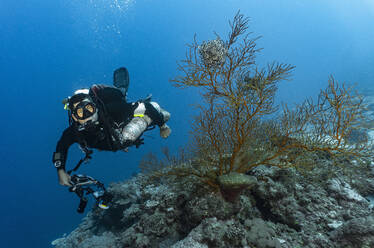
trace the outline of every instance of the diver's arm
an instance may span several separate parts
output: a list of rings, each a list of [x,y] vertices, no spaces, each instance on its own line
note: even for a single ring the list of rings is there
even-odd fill
[[[53,163],[57,169],[59,181],[60,185],[71,186],[70,181],[70,176],[66,173],[65,168],[67,157],[69,147],[76,142],[77,142],[76,137],[72,128],[73,127],[68,127],[63,133],[63,134],[57,144],[56,148],[56,152],[54,152],[53,157]]]

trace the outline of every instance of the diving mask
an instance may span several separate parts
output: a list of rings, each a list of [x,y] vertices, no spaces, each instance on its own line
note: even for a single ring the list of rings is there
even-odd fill
[[[76,105],[73,110],[72,113],[76,119],[80,120],[84,120],[93,116],[96,112],[96,108],[95,104],[88,100],[84,100]]]

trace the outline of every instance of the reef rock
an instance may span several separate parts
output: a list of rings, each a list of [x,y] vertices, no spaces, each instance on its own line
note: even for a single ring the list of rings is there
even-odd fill
[[[183,187],[172,184],[150,184],[147,176],[140,174],[125,182],[112,184],[108,190],[114,195],[113,204],[109,210],[94,208],[77,228],[67,236],[57,239],[52,243],[56,248],[101,247],[113,248],[132,247],[137,248],[152,247],[171,248],[192,247],[200,248],[217,247],[270,247],[283,248],[305,247],[309,248],[326,247],[374,247],[374,213],[366,197],[374,191],[374,175],[370,165],[358,165],[351,161],[346,161],[344,173],[338,169],[329,175],[325,172],[332,166],[330,161],[321,159],[313,170],[301,173],[292,168],[282,169],[274,167],[259,166],[250,173],[250,187],[244,188],[236,200],[231,202],[226,200],[219,192],[207,191],[200,184],[191,182]]]

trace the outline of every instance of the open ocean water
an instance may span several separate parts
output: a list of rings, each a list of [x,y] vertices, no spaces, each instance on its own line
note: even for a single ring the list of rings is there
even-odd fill
[[[229,31],[229,22],[238,11],[251,19],[249,28],[254,37],[262,36],[257,45],[263,48],[257,59],[259,64],[275,61],[296,65],[292,80],[281,84],[278,96],[279,102],[298,103],[306,97],[318,95],[320,89],[326,87],[329,75],[333,75],[339,82],[358,83],[359,89],[373,88],[374,70],[374,1],[328,0],[299,1],[293,0],[80,0],[23,0],[19,1],[1,0],[0,5],[0,30],[1,120],[0,124],[1,204],[0,248],[42,247],[50,247],[50,242],[75,228],[84,216],[76,213],[77,198],[65,188],[58,185],[56,172],[50,160],[58,139],[68,124],[67,115],[60,101],[78,89],[96,83],[112,84],[112,70],[125,65],[130,73],[129,100],[134,101],[152,92],[153,99],[170,112],[172,117],[169,123],[174,132],[167,140],[161,140],[157,130],[146,134],[145,145],[138,149],[132,148],[129,153],[95,152],[94,158],[89,165],[82,167],[81,171],[101,180],[107,185],[111,182],[124,180],[138,171],[138,163],[142,155],[152,151],[160,153],[160,147],[167,146],[174,151],[187,143],[191,117],[195,111],[190,105],[200,100],[198,94],[192,90],[175,89],[168,80],[177,76],[177,61],[184,58],[187,43],[191,43],[196,33],[198,42],[215,39],[214,31],[225,39]],[[68,169],[83,156],[76,145],[69,150]]]

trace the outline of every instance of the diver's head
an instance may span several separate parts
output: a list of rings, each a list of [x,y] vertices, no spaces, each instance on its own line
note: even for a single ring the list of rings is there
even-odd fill
[[[95,103],[94,103],[89,95],[89,90],[87,89],[83,89],[75,91],[74,95],[69,99],[69,108],[71,111],[71,115],[73,120],[81,125],[85,125],[89,123],[95,123],[98,119],[98,112]]]

